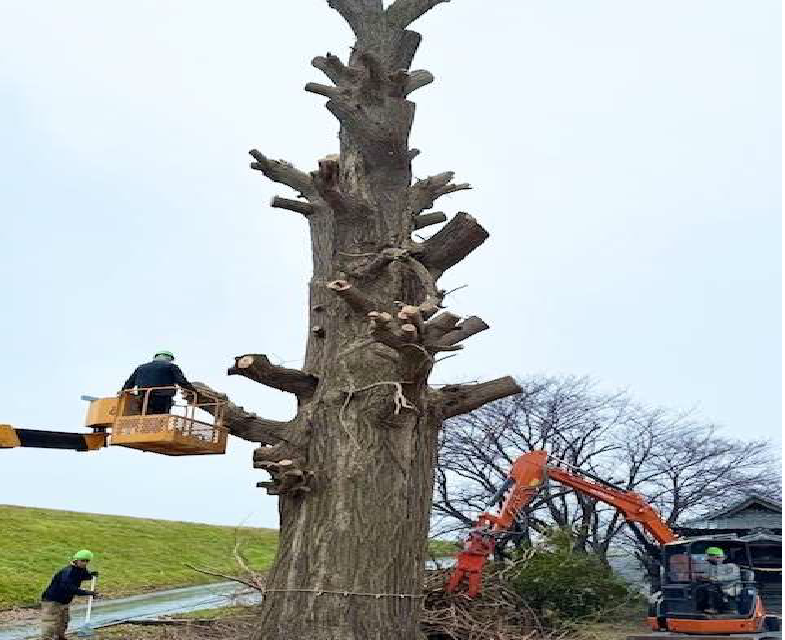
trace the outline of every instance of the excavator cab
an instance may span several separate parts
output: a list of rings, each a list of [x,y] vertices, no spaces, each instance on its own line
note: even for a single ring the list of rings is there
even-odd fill
[[[661,590],[651,601],[648,622],[653,631],[669,633],[699,634],[744,634],[744,638],[767,638],[775,636],[757,634],[779,630],[778,618],[767,616],[759,594],[748,543],[732,536],[710,536],[675,541],[663,545]],[[738,566],[738,579],[721,583],[712,580],[714,567],[707,561],[706,550],[710,547],[719,547],[726,554],[724,563]]]
[[[228,429],[223,424],[226,401],[201,391],[188,401],[177,400],[178,387],[139,388],[135,394],[132,390],[125,390],[115,397],[91,399],[85,425],[98,433],[106,433],[109,437],[109,444],[172,456],[183,455],[225,454]],[[168,413],[156,413],[152,411],[151,397],[156,394],[172,395],[173,403]]]

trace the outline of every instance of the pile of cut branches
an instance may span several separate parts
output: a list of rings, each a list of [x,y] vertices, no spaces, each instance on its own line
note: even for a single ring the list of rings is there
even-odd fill
[[[252,636],[252,632],[258,627],[259,614],[258,607],[248,607],[247,612],[235,613],[225,618],[200,620],[201,619],[174,618],[134,622],[122,627],[122,631],[107,635],[107,639],[116,637],[131,638],[139,640],[246,640]],[[125,629],[134,629],[132,632]]]
[[[425,598],[421,627],[429,640],[533,640],[543,638],[546,634],[536,616],[508,584],[505,575],[509,567],[489,567],[482,574],[482,596],[471,600],[464,593],[447,593],[444,589],[450,570],[436,570],[428,572],[424,586]]]

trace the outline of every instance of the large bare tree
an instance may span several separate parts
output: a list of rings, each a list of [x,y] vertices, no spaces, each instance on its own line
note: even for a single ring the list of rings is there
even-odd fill
[[[776,498],[780,482],[777,460],[768,441],[731,439],[711,423],[693,415],[638,405],[626,392],[602,392],[589,378],[529,376],[521,381],[522,393],[496,402],[448,422],[441,434],[434,507],[436,533],[462,530],[472,525],[472,519],[502,483],[513,461],[524,452],[541,449],[549,451],[552,465],[578,468],[645,495],[671,526],[677,526],[686,519],[706,513],[753,493]],[[613,544],[638,544],[637,539],[630,534],[617,510],[563,486],[547,484],[529,507],[511,540],[530,540],[531,533],[553,526],[572,529],[577,547],[605,557]]]
[[[422,36],[407,27],[442,0],[396,0],[385,8],[381,0],[328,0],[327,4],[341,14],[357,37],[347,62],[329,53],[311,61],[332,83],[307,83],[306,91],[328,98],[326,106],[340,124],[340,153],[320,160],[317,171],[305,172],[253,149],[251,167],[296,192],[296,198],[274,197],[271,205],[300,215],[310,227],[313,269],[309,298],[309,333],[303,370],[281,368],[259,353],[239,356],[229,372],[296,395],[298,412],[289,422],[269,421],[230,404],[228,420],[231,433],[263,444],[254,453],[255,467],[269,471],[272,480],[259,484],[279,497],[280,544],[266,587],[258,636],[264,640],[319,639],[412,639],[416,637],[432,494],[437,437],[442,421],[521,390],[511,377],[481,383],[430,388],[427,380],[438,353],[460,350],[462,341],[489,327],[478,317],[463,318],[443,309],[444,292],[437,284],[442,274],[483,243],[489,235],[471,215],[459,213],[425,241],[413,241],[412,231],[447,220],[443,212],[427,212],[440,196],[470,187],[454,183],[451,170],[413,183],[411,161],[419,152],[408,145],[415,107],[407,96],[434,79],[429,71],[409,69]]]

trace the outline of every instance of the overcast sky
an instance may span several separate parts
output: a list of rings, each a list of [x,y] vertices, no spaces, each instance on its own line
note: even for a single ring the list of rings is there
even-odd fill
[[[628,388],[641,402],[678,408],[695,408],[736,437],[781,437],[780,4],[777,0],[494,0],[455,0],[432,11],[416,25],[425,37],[414,66],[432,70],[438,81],[413,95],[419,106],[411,144],[422,150],[413,167],[418,178],[449,169],[476,188],[441,199],[439,209],[472,212],[491,233],[490,241],[442,279],[446,289],[469,284],[449,298],[454,312],[481,315],[493,328],[469,341],[463,354],[436,367],[434,383],[536,373],[590,375],[609,389]],[[350,32],[323,0],[196,1],[4,0],[0,5],[0,118],[3,146],[0,164],[2,311],[0,318],[0,421],[28,428],[79,430],[86,407],[79,395],[113,395],[132,369],[158,349],[171,349],[188,376],[228,392],[235,401],[269,418],[290,418],[292,398],[224,372],[236,355],[256,351],[296,367],[303,354],[310,259],[306,225],[297,215],[267,207],[271,195],[291,193],[248,169],[250,147],[310,170],[318,157],[337,150],[337,125],[317,97],[301,91],[306,81],[324,81],[308,63],[314,55],[349,52]],[[0,454],[0,503],[222,523],[277,526],[276,500],[253,487],[265,475],[250,468],[253,445],[232,438],[226,457],[172,458],[117,448],[89,454],[17,448]]]

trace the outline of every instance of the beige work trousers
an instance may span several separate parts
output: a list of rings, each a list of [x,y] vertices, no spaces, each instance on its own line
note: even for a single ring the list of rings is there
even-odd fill
[[[41,640],[59,640],[64,638],[69,621],[69,606],[55,602],[46,601],[42,601],[41,606]]]

